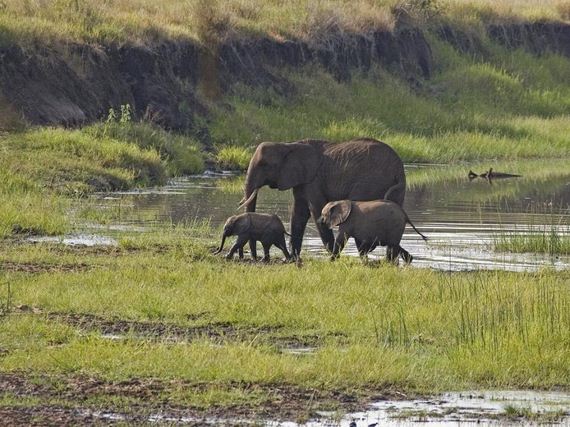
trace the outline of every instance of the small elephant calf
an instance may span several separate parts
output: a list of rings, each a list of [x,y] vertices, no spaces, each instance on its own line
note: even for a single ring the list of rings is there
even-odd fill
[[[407,264],[413,260],[413,256],[399,245],[407,222],[422,238],[427,241],[426,237],[417,230],[406,213],[397,203],[387,200],[360,201],[342,200],[327,203],[322,210],[319,221],[329,227],[339,226],[339,231],[333,249],[333,259],[337,257],[344,247],[349,237],[354,237],[360,256],[365,256],[379,245],[387,247],[387,260],[396,263],[399,255]]]
[[[286,231],[282,222],[278,216],[274,214],[267,214],[251,212],[247,212],[228,218],[224,226],[221,244],[215,254],[220,253],[223,249],[226,237],[233,235],[238,235],[237,241],[226,256],[227,259],[232,259],[236,251],[239,251],[240,258],[243,258],[243,247],[249,240],[260,241],[263,247],[264,253],[263,261],[267,262],[270,258],[270,247],[274,245],[282,250],[287,260],[291,260],[291,256],[286,247],[285,238]]]

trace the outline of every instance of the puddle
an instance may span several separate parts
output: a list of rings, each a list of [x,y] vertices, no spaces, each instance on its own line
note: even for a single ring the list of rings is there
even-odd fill
[[[422,424],[433,426],[472,426],[536,424],[565,425],[570,421],[570,394],[559,392],[513,391],[485,391],[481,392],[446,393],[431,399],[405,400],[386,400],[371,404],[369,410],[341,415],[318,411],[319,419],[310,420],[305,423],[257,419],[189,416],[161,413],[149,414],[143,421],[150,423],[164,423],[214,425],[261,425],[269,427],[325,427],[334,426],[345,427],[408,426]],[[131,417],[123,414],[103,411],[95,411],[88,414],[98,419],[129,422]],[[517,415],[521,413],[527,413],[527,419]]]
[[[426,267],[452,271],[463,270],[498,269],[517,271],[533,271],[544,267],[563,269],[570,267],[570,255],[552,256],[545,254],[518,254],[494,251],[493,246],[498,233],[526,233],[554,224],[560,233],[570,234],[570,169],[559,165],[556,172],[546,176],[522,177],[489,181],[482,179],[469,180],[467,173],[471,166],[467,165],[455,174],[444,178],[438,177],[446,167],[439,165],[411,165],[407,167],[409,177],[419,173],[429,177],[424,184],[418,184],[419,180],[407,190],[405,207],[412,221],[430,239],[427,244],[408,227],[403,237],[402,245],[415,257],[411,267]],[[110,226],[114,229],[135,229],[143,231],[161,224],[194,223],[203,219],[209,221],[212,227],[220,227],[228,217],[235,214],[242,194],[231,191],[223,180],[231,173],[207,173],[203,175],[174,180],[164,187],[145,191],[103,194],[97,195],[98,199],[89,201],[104,210],[119,202],[134,207],[123,213],[120,219]],[[283,192],[262,188],[258,200],[258,211],[275,213],[282,218],[287,228],[293,198],[291,191]],[[303,243],[303,253],[317,256],[326,255],[313,223],[310,219]],[[357,256],[357,250],[351,239],[342,255]],[[377,248],[368,258],[373,259],[383,258],[385,249]],[[519,171],[519,168],[497,166],[497,170]],[[545,168],[544,163],[537,163],[536,169]],[[280,253],[275,250],[275,256],[280,257]],[[527,164],[526,170],[533,168]]]
[[[540,413],[544,415],[561,412],[566,414],[556,422],[570,421],[570,393],[552,392],[518,391],[486,391],[480,392],[446,393],[434,399],[418,400],[383,401],[372,404],[369,410],[345,415],[337,425],[342,426],[352,427],[367,426],[376,423],[383,426],[400,426],[415,425],[419,423],[427,423],[431,426],[460,426],[503,425],[510,419],[506,416],[507,407],[512,407],[523,411],[528,410],[535,414]],[[307,426],[323,426],[332,425],[324,422],[307,423]],[[513,416],[512,423],[519,423],[523,421]],[[287,424],[293,426],[297,424]]]
[[[86,234],[74,234],[76,235],[56,236],[51,236],[29,237],[27,241],[38,243],[53,243],[71,246],[85,246],[89,247],[98,246],[117,246],[118,242],[114,239],[110,237]]]

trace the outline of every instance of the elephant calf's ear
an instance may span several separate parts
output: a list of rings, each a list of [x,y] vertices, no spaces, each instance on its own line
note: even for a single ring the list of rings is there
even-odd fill
[[[350,214],[352,207],[352,203],[349,199],[336,202],[332,203],[330,207],[330,223],[332,227],[337,226],[342,223],[346,221],[346,220]]]

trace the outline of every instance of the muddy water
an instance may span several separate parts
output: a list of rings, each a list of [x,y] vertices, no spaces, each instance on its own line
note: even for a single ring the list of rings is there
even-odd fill
[[[560,418],[551,424],[564,424],[569,421],[570,394],[553,392],[511,391],[491,391],[493,392],[447,393],[432,399],[405,400],[397,401],[380,401],[372,404],[369,410],[361,412],[346,414],[338,422],[316,421],[305,425],[316,427],[333,425],[353,427],[376,425],[381,426],[402,426],[415,425],[419,423],[427,423],[431,426],[448,426],[503,425],[508,424],[506,415],[510,408],[516,408],[517,412],[528,411],[533,414],[560,414]],[[521,424],[521,419],[510,420],[512,424]],[[276,426],[295,426],[298,424],[276,424]]]
[[[410,185],[406,197],[405,207],[415,225],[430,238],[427,244],[408,226],[404,235],[402,244],[415,258],[412,266],[451,270],[500,269],[515,271],[534,270],[544,267],[560,269],[570,267],[570,256],[553,256],[538,254],[516,254],[493,251],[493,245],[498,233],[526,233],[551,227],[553,223],[559,233],[570,232],[570,166],[566,173],[554,173],[547,177],[523,177],[489,181],[482,179],[468,180],[469,165],[443,179],[437,178],[444,166],[407,166]],[[220,226],[228,216],[235,214],[241,194],[228,188],[226,175],[207,174],[202,176],[175,180],[165,187],[149,190],[99,195],[96,204],[99,209],[123,209],[120,219],[108,229],[147,229],[162,223],[186,223],[207,218],[214,227]],[[258,211],[276,213],[282,218],[288,230],[292,196],[291,191],[284,192],[263,188],[258,198]],[[314,225],[310,220],[303,244],[305,254],[326,255]],[[426,184],[414,184],[414,174],[433,174]],[[342,254],[357,256],[356,248],[351,240]],[[378,248],[369,256],[373,259],[383,257],[384,248]]]

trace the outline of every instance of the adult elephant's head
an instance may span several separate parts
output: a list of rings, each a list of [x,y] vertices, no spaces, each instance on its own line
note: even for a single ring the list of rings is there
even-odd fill
[[[258,190],[265,185],[281,190],[286,190],[310,182],[315,178],[321,159],[321,155],[315,147],[310,144],[299,142],[284,143],[264,142],[258,146],[250,161],[245,181],[244,194],[240,207],[246,206],[248,211],[255,211],[257,195]]]

